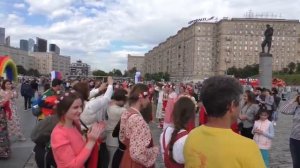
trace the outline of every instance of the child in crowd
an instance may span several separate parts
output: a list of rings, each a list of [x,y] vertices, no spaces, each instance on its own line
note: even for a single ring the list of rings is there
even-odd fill
[[[184,162],[183,149],[188,133],[186,129],[188,122],[194,117],[195,113],[195,109],[196,107],[194,103],[190,98],[186,96],[181,96],[183,97],[179,98],[177,102],[175,103],[172,115],[173,121],[174,126],[170,127],[167,127],[161,135],[160,138],[161,150],[166,168],[179,168],[184,167]]]
[[[266,166],[268,168],[269,166],[269,149],[271,148],[272,140],[274,136],[274,128],[272,122],[268,120],[269,114],[270,114],[265,106],[262,106],[259,111],[258,114],[257,119],[254,124],[254,126],[252,132],[254,135],[254,140],[258,145],[260,149],[262,155]]]

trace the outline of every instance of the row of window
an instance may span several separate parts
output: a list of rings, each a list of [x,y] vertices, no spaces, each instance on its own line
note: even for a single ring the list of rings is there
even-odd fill
[[[265,28],[266,24],[267,23],[261,23],[249,24],[249,25],[246,23],[236,23],[234,27],[235,27],[235,29],[239,28],[243,28],[258,29]],[[275,28],[279,28],[283,29],[284,28],[288,30],[296,30],[296,24],[283,24],[275,23],[274,25],[270,24],[271,26]]]
[[[240,30],[240,31],[235,30],[234,33],[236,35],[238,34],[249,35],[263,35],[264,33],[264,31],[258,32],[260,31],[256,31],[250,30],[252,31],[242,30],[244,31]],[[292,31],[282,31],[284,32],[279,31],[275,31],[273,35],[296,35],[296,31],[294,30]],[[233,33],[233,32],[228,31],[227,33],[229,34]]]

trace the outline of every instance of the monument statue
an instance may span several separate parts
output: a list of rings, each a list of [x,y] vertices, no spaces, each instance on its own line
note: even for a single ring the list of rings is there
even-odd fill
[[[273,31],[274,31],[272,27],[268,24],[267,23],[266,28],[267,28],[264,33],[265,38],[261,45],[262,49],[262,53],[265,53],[265,49],[264,49],[267,44],[268,49],[267,53],[269,54],[271,49],[272,41]]]

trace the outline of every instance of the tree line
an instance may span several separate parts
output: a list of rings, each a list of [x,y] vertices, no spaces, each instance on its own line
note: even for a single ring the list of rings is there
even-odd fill
[[[36,69],[31,68],[28,70],[27,70],[21,65],[17,65],[17,70],[19,75],[20,74],[26,76],[30,76],[39,77],[41,76],[40,72]]]
[[[154,74],[146,73],[144,76],[145,80],[148,81],[153,81],[151,80],[156,81],[162,81],[162,80],[166,81],[170,81],[170,74],[169,74],[166,72],[159,72],[157,73],[152,73]]]
[[[237,78],[246,78],[254,76],[259,74],[259,64],[254,64],[252,65],[248,65],[243,68],[237,68],[234,66],[231,67],[227,69],[227,75],[232,75],[236,77]],[[288,67],[285,67],[281,70],[274,73],[283,74],[292,74],[297,73],[295,74],[300,74],[300,63],[297,63],[291,62],[286,66]]]
[[[102,70],[96,70],[92,72],[93,76],[108,76],[123,77],[134,77],[134,76],[137,71],[137,70],[135,67],[127,71],[126,69],[123,74],[122,71],[118,69],[113,69],[113,70],[108,72],[108,73]]]
[[[96,70],[92,72],[93,76],[107,76],[124,77],[129,77],[134,78],[137,71],[136,67],[133,67],[133,68],[129,70],[125,70],[123,74],[120,69],[113,69],[112,71],[108,72],[108,73],[102,70]],[[170,79],[170,74],[169,74],[166,72],[158,72],[160,73],[149,74],[151,73],[146,73],[144,76],[144,80],[149,81],[153,80],[156,81],[162,81],[160,80],[169,81]]]

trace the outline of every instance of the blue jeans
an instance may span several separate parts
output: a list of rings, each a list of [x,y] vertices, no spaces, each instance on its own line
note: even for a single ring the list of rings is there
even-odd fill
[[[293,168],[299,168],[300,166],[300,140],[298,140],[290,138],[290,149],[293,162]]]
[[[273,113],[272,117],[272,121],[277,122],[278,118],[278,111],[276,109]]]
[[[269,150],[261,149],[260,149],[264,162],[267,168],[269,168]]]

